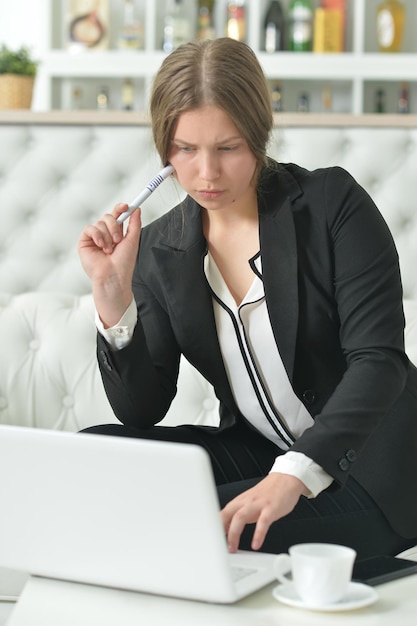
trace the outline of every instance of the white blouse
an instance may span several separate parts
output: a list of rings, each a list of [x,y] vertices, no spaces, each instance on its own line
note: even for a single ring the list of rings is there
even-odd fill
[[[290,451],[291,445],[305,430],[313,425],[314,420],[293,390],[276,345],[268,315],[262,278],[262,266],[260,253],[248,261],[254,272],[254,280],[243,301],[238,307],[211,255],[207,252],[204,265],[206,277],[213,294],[213,302],[217,333],[225,367],[234,398],[240,411],[256,429],[286,453],[277,457],[270,471],[296,476],[307,486],[309,497],[314,497],[330,485],[333,480],[321,467],[304,454]],[[105,329],[97,313],[96,318],[97,329],[114,350],[123,349],[131,339],[137,320],[137,308],[133,299],[118,325]]]
[[[287,453],[278,456],[271,470],[296,476],[308,487],[311,496],[315,496],[330,485],[333,479],[317,464],[302,453],[288,451],[291,446],[305,430],[314,424],[313,418],[294,392],[285,369],[275,341],[267,310],[262,274],[262,262],[260,253],[248,261],[254,273],[254,279],[243,301],[237,305],[226,284],[212,256],[208,252],[204,261],[204,271],[213,294],[214,312],[219,342],[230,385],[237,405],[243,415],[256,429]]]

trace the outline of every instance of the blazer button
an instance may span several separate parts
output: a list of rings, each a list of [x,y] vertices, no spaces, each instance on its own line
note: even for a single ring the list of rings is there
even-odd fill
[[[357,454],[355,450],[351,449],[346,452],[346,457],[349,462],[353,463],[357,458]]]
[[[108,371],[112,371],[113,368],[112,367],[110,363],[107,355],[104,350],[100,350],[100,355],[103,365]]]
[[[312,404],[314,403],[316,399],[316,395],[314,391],[312,390],[305,390],[302,394],[302,398],[306,404]]]
[[[349,469],[350,465],[349,461],[345,458],[344,458],[339,461],[339,467],[342,471],[346,471]]]

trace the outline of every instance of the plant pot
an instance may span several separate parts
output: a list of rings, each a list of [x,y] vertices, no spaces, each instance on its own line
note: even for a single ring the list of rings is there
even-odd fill
[[[30,76],[10,74],[0,74],[0,109],[30,109],[31,106],[34,82],[34,77]]]

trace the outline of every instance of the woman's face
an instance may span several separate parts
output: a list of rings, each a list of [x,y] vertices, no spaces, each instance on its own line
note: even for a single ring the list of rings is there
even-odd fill
[[[173,134],[169,156],[169,160],[175,169],[177,179],[184,190],[202,206],[208,210],[223,210],[231,207],[235,210],[244,209],[256,202],[256,183],[255,176],[257,168],[257,162],[247,143],[229,117],[222,109],[211,105],[181,113]]]

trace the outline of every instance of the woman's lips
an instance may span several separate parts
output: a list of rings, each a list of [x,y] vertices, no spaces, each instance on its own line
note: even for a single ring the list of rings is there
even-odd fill
[[[219,190],[206,190],[202,189],[197,191],[198,195],[203,199],[208,200],[215,200],[219,198],[222,195],[223,191]]]

